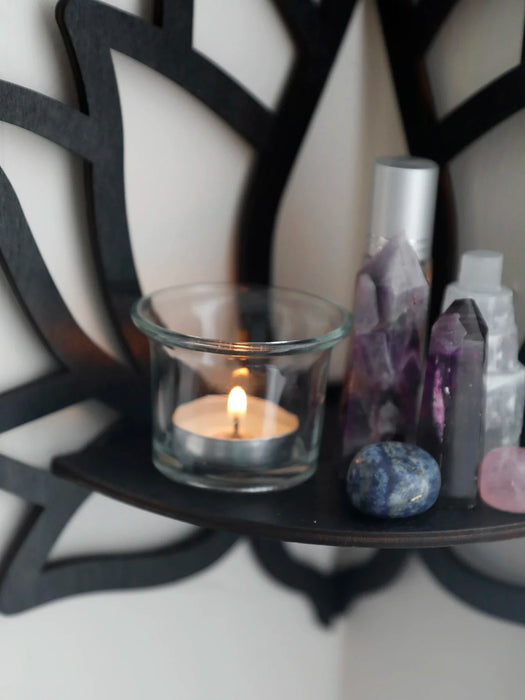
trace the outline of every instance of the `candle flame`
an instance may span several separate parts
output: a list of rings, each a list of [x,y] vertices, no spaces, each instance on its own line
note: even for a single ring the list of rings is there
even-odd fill
[[[240,418],[246,413],[247,407],[247,395],[243,388],[239,386],[235,386],[230,392],[228,396],[227,407],[228,415],[233,418],[238,420]]]

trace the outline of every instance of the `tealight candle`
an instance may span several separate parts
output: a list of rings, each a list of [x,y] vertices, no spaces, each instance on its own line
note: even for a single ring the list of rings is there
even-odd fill
[[[349,330],[351,319],[347,312],[328,301],[300,292],[272,287],[222,284],[183,285],[158,291],[139,300],[132,309],[133,322],[149,337],[151,354],[152,402],[152,456],[155,467],[170,479],[187,485],[240,492],[258,492],[288,488],[304,481],[314,473],[318,463],[329,355],[331,349]]]
[[[243,388],[236,385],[229,394],[207,395],[178,406],[173,415],[174,445],[177,455],[186,462],[197,462],[222,468],[259,469],[284,462],[291,457],[295,435],[299,425],[298,417],[269,400],[247,395]]]

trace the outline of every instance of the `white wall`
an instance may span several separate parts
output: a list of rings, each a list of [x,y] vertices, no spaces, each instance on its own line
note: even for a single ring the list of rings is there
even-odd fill
[[[187,698],[191,700],[292,698],[436,700],[442,697],[487,699],[518,697],[525,680],[522,649],[525,629],[473,612],[443,592],[419,563],[413,562],[391,588],[362,600],[329,630],[320,629],[302,598],[271,582],[256,568],[246,545],[240,545],[210,570],[182,583],[146,591],[94,594],[56,602],[11,618],[0,618],[0,697],[6,700]],[[114,54],[124,115],[127,205],[133,246],[144,290],[174,282],[229,279],[237,199],[252,156],[248,147],[176,86],[126,57]],[[404,152],[405,145],[373,2],[361,0],[290,180],[279,216],[274,271],[278,283],[313,291],[350,306],[354,276],[364,249],[371,166],[374,156]],[[15,186],[42,253],[68,306],[86,332],[105,349],[112,349],[91,272],[81,264],[87,250],[80,161],[54,145],[14,127],[0,123],[0,163]],[[230,71],[270,107],[275,104],[294,53],[267,0],[196,0],[195,45]],[[523,150],[515,147],[523,132],[519,115],[457,159],[451,172],[464,208],[459,213],[460,248],[489,243],[496,228],[508,248],[522,230]],[[518,55],[524,3],[481,0],[464,0],[432,49],[428,61],[442,113]],[[0,76],[76,105],[72,80],[53,16],[54,0],[0,0]],[[106,551],[168,542],[188,527],[92,495],[61,538],[53,555]],[[53,454],[80,446],[111,420],[112,414],[89,402],[0,436],[0,451],[46,469]],[[0,390],[47,373],[53,364],[21,319],[10,291],[0,284]],[[13,497],[0,493],[0,547],[4,551],[26,507]],[[525,576],[515,562],[522,559],[522,545],[482,547],[480,555],[498,563],[512,579]],[[338,554],[330,548],[294,547],[297,552],[327,568]],[[139,14],[149,11],[146,0],[113,0],[111,4]],[[518,255],[506,265],[507,280],[518,284],[522,269]],[[484,55],[488,36],[495,64]],[[341,352],[332,372],[341,372]],[[493,34],[511,37],[498,44]]]

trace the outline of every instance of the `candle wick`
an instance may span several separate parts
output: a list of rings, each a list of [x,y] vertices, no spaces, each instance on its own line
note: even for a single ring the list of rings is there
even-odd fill
[[[238,439],[240,437],[239,432],[239,430],[240,418],[236,416],[236,417],[233,418],[233,437]]]

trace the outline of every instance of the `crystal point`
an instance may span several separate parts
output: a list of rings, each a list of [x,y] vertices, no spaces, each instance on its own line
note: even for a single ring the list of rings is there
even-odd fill
[[[456,298],[473,298],[476,302],[488,326],[487,343],[487,361],[485,369],[485,420],[483,454],[487,454],[491,449],[502,446],[518,446],[522,425],[525,400],[525,368],[518,360],[518,331],[515,318],[512,289],[502,285],[503,255],[498,252],[485,250],[467,251],[461,257],[459,280],[447,286],[443,301],[443,310]]]
[[[395,439],[410,439],[414,437],[418,395],[422,371],[422,360],[428,303],[429,287],[415,252],[403,236],[391,240],[363,266],[357,278],[354,311],[354,329],[343,398],[344,453],[351,456],[366,444]]]
[[[435,458],[440,465],[442,477],[442,496],[447,499],[460,501],[466,505],[473,505],[476,498],[476,476],[482,441],[484,400],[483,379],[486,350],[486,325],[476,304],[472,299],[461,299],[452,303],[432,327],[418,430],[417,442]]]

